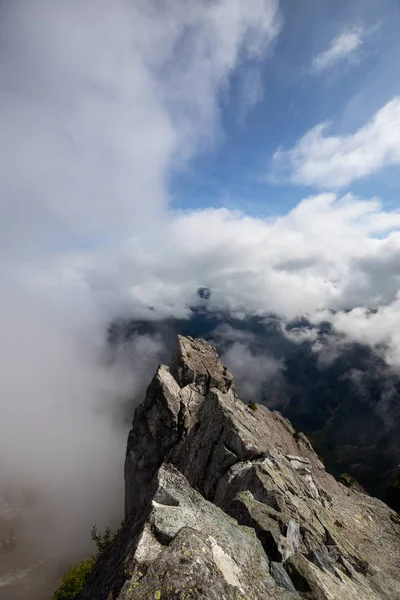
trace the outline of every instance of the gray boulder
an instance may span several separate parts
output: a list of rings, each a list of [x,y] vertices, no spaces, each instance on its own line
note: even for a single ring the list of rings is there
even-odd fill
[[[114,598],[119,600],[200,598],[216,600],[237,600],[263,598],[278,600],[294,600],[299,597],[294,587],[290,590],[271,576],[269,561],[260,542],[252,529],[240,525],[223,511],[205,499],[191,487],[185,477],[171,465],[163,464],[153,479],[149,492],[139,511],[132,512],[111,548],[101,556],[96,566],[90,583],[80,596],[81,600],[89,598]]]

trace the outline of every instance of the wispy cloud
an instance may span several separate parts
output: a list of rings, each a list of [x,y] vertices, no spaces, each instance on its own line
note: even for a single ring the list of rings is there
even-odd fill
[[[333,136],[327,135],[328,124],[324,123],[317,125],[309,131],[290,149],[286,151],[278,150],[274,156],[274,167],[278,169],[289,170],[292,180],[297,183],[315,186],[321,188],[340,188],[347,185],[356,180],[367,176],[386,166],[393,165],[400,165],[400,139],[398,133],[400,126],[400,97],[395,97],[374,114],[369,122],[352,134]]]
[[[312,62],[312,68],[314,72],[319,73],[332,67],[340,61],[351,58],[358,48],[363,44],[365,31],[361,28],[354,27],[343,31],[336,37],[332,40],[328,49],[315,56]]]
[[[262,101],[264,93],[264,85],[261,72],[258,67],[248,68],[243,75],[240,84],[240,88],[238,96],[239,100],[237,111],[237,119],[240,124],[245,119],[248,114],[258,103]]]

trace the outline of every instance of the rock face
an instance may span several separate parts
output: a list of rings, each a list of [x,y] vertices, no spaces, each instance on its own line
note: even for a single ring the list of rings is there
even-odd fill
[[[126,520],[112,545],[99,559],[87,586],[79,600],[197,599],[224,600],[291,600],[302,598],[320,600],[400,600],[400,519],[382,502],[341,484],[328,474],[305,436],[297,433],[286,419],[260,405],[245,406],[237,397],[230,372],[220,361],[213,347],[203,340],[179,336],[170,368],[160,365],[143,402],[136,410],[127,446],[125,470],[126,492]]]
[[[0,494],[0,554],[12,550],[16,541],[16,532],[18,528],[20,515],[18,509],[4,500]]]

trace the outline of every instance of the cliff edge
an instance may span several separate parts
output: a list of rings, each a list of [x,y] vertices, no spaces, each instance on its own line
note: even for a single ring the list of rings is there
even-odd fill
[[[99,558],[87,586],[79,596],[79,600],[183,600],[196,599],[219,600],[293,600],[302,598],[320,600],[400,600],[400,518],[382,502],[360,492],[349,480],[344,486],[328,474],[306,437],[296,432],[285,418],[261,405],[247,405],[238,398],[231,373],[221,362],[214,348],[204,340],[178,336],[170,367],[160,366],[148,388],[143,402],[136,408],[127,446],[125,469],[125,522],[112,544]]]

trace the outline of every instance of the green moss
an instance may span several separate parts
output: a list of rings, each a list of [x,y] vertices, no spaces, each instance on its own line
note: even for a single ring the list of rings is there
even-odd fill
[[[397,513],[393,513],[390,517],[393,522],[400,525],[400,517]]]
[[[341,521],[337,520],[336,519],[334,523],[335,525],[336,526],[340,528],[343,528],[343,523]]]
[[[254,402],[249,402],[247,405],[251,410],[256,411],[258,409],[258,405]]]
[[[78,596],[83,589],[94,566],[96,561],[93,557],[79,563],[75,566],[69,568],[62,578],[60,586],[57,591],[53,595],[53,600],[73,600],[78,597]]]
[[[348,473],[345,473],[341,474],[338,480],[338,481],[344,485],[349,488],[354,487],[356,484],[357,486],[357,481],[350,475]]]

